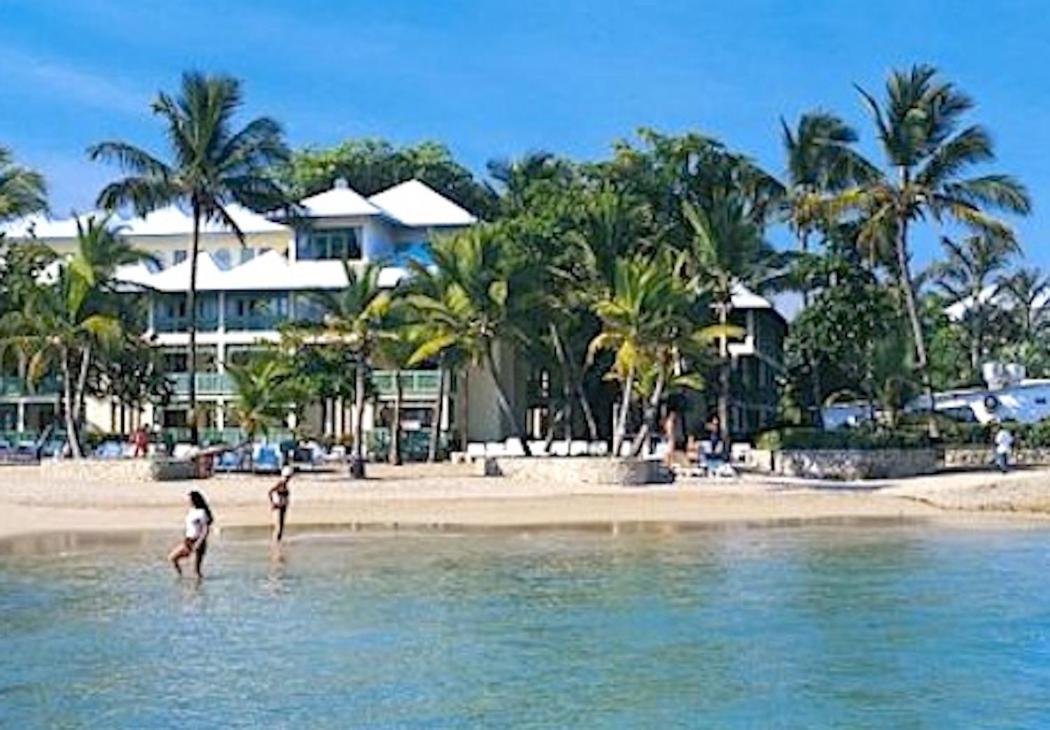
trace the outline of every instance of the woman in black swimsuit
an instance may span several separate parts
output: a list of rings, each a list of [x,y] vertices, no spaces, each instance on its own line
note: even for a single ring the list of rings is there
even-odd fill
[[[280,480],[269,490],[268,495],[274,518],[274,526],[273,539],[277,542],[282,540],[287,510],[290,500],[289,482],[294,473],[294,468],[287,464],[282,470]]]

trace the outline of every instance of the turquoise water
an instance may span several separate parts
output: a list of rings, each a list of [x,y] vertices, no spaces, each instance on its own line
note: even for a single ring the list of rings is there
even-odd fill
[[[60,552],[40,555],[0,552],[0,727],[372,727],[379,728],[530,727],[918,728],[1050,726],[1050,530],[964,529],[900,525],[729,529],[440,533],[362,533],[295,541],[274,557],[265,541],[224,539],[213,545],[203,586],[173,579],[158,560],[167,542],[149,534],[113,546],[69,540]]]

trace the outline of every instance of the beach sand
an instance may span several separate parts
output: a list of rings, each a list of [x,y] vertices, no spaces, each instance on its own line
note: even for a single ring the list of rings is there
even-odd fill
[[[1004,475],[986,471],[942,474],[903,480],[852,483],[808,481],[747,475],[735,480],[681,480],[671,485],[621,487],[532,482],[472,475],[470,467],[443,464],[395,466],[369,465],[369,480],[351,481],[341,473],[302,474],[293,481],[288,533],[334,527],[451,527],[628,524],[636,523],[703,524],[910,519],[950,520],[963,523],[1021,516],[1034,519],[1050,515],[1050,469],[1021,470]],[[106,532],[130,530],[169,530],[177,537],[186,508],[186,492],[193,487],[206,493],[221,531],[264,527],[271,522],[266,493],[275,480],[272,476],[221,475],[209,480],[189,482],[132,482],[100,472],[62,480],[38,466],[4,466],[0,472],[0,538],[59,532]]]

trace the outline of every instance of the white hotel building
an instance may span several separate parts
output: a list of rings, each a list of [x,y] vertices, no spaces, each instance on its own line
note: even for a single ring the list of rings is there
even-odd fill
[[[278,341],[280,323],[314,317],[307,292],[346,287],[345,259],[358,266],[373,260],[391,263],[381,274],[381,282],[394,286],[405,274],[405,257],[419,256],[435,233],[455,230],[475,224],[474,216],[416,179],[365,198],[340,181],[333,188],[301,201],[302,222],[292,226],[233,205],[228,209],[244,235],[243,245],[231,231],[212,223],[202,227],[197,276],[198,370],[196,380],[199,408],[204,415],[202,439],[234,438],[227,430],[235,427],[228,405],[234,397],[226,367],[243,361],[264,343]],[[113,402],[94,401],[88,405],[87,418],[91,430],[126,433],[141,423],[164,428],[186,428],[188,410],[188,346],[186,292],[189,286],[192,218],[172,206],[140,218],[114,221],[132,247],[151,253],[158,263],[121,267],[117,277],[150,298],[147,336],[163,349],[166,370],[174,385],[174,398],[164,406],[147,405],[135,413]],[[490,379],[482,372],[470,372],[444,408],[444,429],[465,429],[470,440],[490,440],[504,437]],[[58,405],[58,388],[47,380],[31,390],[15,372],[0,380],[0,431],[36,431],[49,422]],[[403,426],[408,432],[429,427],[438,382],[436,370],[403,371]],[[76,248],[76,221],[35,217],[24,219],[6,229],[9,239],[36,238],[62,254]],[[299,428],[316,436],[341,437],[351,432],[351,403],[333,399],[307,406]],[[384,426],[385,402],[393,398],[391,372],[373,372],[376,408],[370,404],[365,413],[365,433]],[[519,376],[517,367],[500,367],[514,401],[524,398],[525,376]]]

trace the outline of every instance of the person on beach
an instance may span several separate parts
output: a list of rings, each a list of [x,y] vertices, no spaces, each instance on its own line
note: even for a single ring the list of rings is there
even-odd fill
[[[168,558],[178,575],[183,575],[180,561],[192,554],[194,558],[194,566],[195,574],[199,581],[202,577],[201,567],[207,548],[207,541],[214,518],[209,506],[201,493],[195,490],[189,493],[190,508],[185,519],[185,533],[182,542],[174,548]]]
[[[133,458],[143,458],[147,456],[149,444],[149,436],[147,428],[141,424],[132,435],[132,442],[134,449],[133,454]]]
[[[1012,434],[1005,426],[1001,425],[998,430],[994,438],[995,454],[995,464],[999,471],[1003,473],[1007,472],[1014,439]]]
[[[294,473],[294,468],[290,465],[285,465],[281,472],[281,479],[269,490],[268,495],[274,519],[274,527],[273,538],[276,543],[282,540],[287,511],[290,499],[289,483]]]

